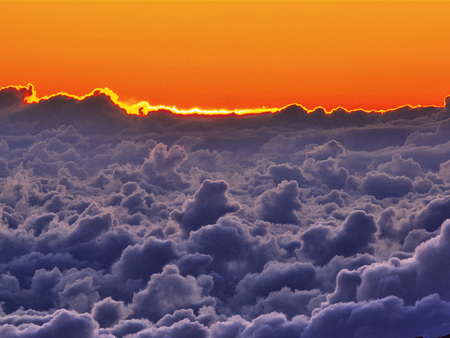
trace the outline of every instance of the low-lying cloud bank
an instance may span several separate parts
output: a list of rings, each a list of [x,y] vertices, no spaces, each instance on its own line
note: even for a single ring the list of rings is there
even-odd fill
[[[277,113],[240,116],[179,116],[163,110],[144,117],[128,115],[103,94],[80,100],[59,96],[33,104],[22,104],[27,91],[10,88],[0,91],[0,300],[1,304],[0,337],[50,337],[55,336],[104,337],[210,337],[391,337],[440,336],[450,333],[450,150],[450,100],[445,107],[402,108],[383,114],[337,111],[328,116],[321,110],[308,114],[300,107],[290,106]]]

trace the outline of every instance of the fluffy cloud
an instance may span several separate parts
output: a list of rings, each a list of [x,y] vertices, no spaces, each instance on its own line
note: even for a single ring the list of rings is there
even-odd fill
[[[202,181],[201,187],[197,190],[192,199],[186,201],[183,205],[182,212],[176,211],[172,214],[173,219],[179,222],[183,230],[187,233],[194,230],[197,230],[201,227],[208,224],[214,224],[220,217],[225,215],[225,214],[237,211],[239,208],[238,204],[234,203],[235,204],[230,203],[226,194],[228,187],[224,181],[213,182],[209,180]]]
[[[215,305],[215,300],[207,295],[212,286],[213,280],[211,276],[202,275],[196,278],[189,276],[181,276],[177,267],[173,265],[166,265],[162,273],[152,275],[146,287],[133,296],[133,300],[130,306],[135,316],[147,318],[153,321],[160,319],[165,315],[173,312],[177,309],[187,309],[192,308],[197,310],[204,306],[211,306]]]
[[[367,193],[374,196],[379,199],[390,197],[402,197],[411,191],[413,186],[412,182],[409,178],[403,177],[392,177],[386,174],[382,173],[375,173],[369,172],[363,180],[362,187],[365,191]]]
[[[47,315],[39,313],[33,313],[19,312],[5,318],[0,329],[1,336],[10,337],[18,336],[25,337],[55,337],[59,336],[86,337],[96,337],[97,333],[98,325],[94,319],[88,314],[80,314],[63,310],[59,310],[51,315]]]
[[[140,337],[317,337],[442,336],[450,333],[449,255],[450,239],[450,148],[448,107],[402,108],[382,114],[339,110],[327,115],[321,108],[309,113],[294,104],[279,112],[244,116],[180,116],[168,111],[154,112],[145,117],[129,116],[101,92],[82,100],[59,95],[32,105],[23,103],[32,89],[11,87],[0,90],[0,337],[46,337],[68,335],[88,337],[123,337],[130,334]]]
[[[425,242],[418,246],[412,258],[403,260],[392,258],[389,262],[385,263],[376,264],[361,271],[361,282],[356,291],[357,300],[366,300],[385,297],[389,295],[394,295],[404,300],[408,305],[412,305],[418,300],[430,294],[439,294],[440,298],[446,301],[450,301],[450,292],[446,286],[447,282],[450,277],[450,269],[447,263],[450,256],[450,221],[446,221],[442,226],[440,235]]]
[[[300,221],[294,212],[301,209],[301,204],[299,198],[299,192],[298,183],[295,181],[287,182],[289,181],[284,181],[273,189],[268,190],[261,194],[256,202],[256,209],[260,217],[264,220],[276,223],[291,223],[296,224]]]
[[[177,168],[186,160],[187,156],[184,149],[177,145],[173,146],[168,151],[166,145],[160,143],[151,151],[149,156],[142,165],[142,170],[150,183],[161,187],[165,189],[174,189],[187,187],[188,185],[177,171]]]
[[[355,211],[350,214],[344,222],[341,229],[336,230],[327,226],[312,226],[301,235],[302,243],[301,252],[305,255],[315,264],[323,265],[327,263],[335,256],[342,256],[346,257],[364,252],[373,253],[373,247],[370,246],[370,243],[375,242],[375,233],[377,229],[373,216],[368,215],[362,211]]]
[[[413,223],[416,227],[423,228],[429,231],[433,231],[438,229],[444,220],[450,217],[450,197],[447,197],[443,199],[435,199],[430,202],[425,208],[414,217]]]

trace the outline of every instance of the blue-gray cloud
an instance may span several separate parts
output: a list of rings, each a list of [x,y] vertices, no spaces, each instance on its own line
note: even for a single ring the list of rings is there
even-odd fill
[[[279,112],[245,116],[179,116],[167,111],[154,112],[145,117],[130,116],[102,93],[80,101],[60,95],[36,104],[23,104],[29,90],[10,87],[0,91],[0,337],[48,337],[70,334],[86,337],[135,335],[139,337],[381,337],[443,336],[450,333],[450,263],[450,132],[449,98],[445,107],[406,107],[380,114],[358,111],[349,113],[339,109],[330,115],[319,109],[310,113],[293,104]]]

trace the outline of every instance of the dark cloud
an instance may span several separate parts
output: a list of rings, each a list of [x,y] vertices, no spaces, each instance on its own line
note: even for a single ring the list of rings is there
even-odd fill
[[[9,176],[10,175],[10,171],[8,166],[8,162],[6,160],[2,159],[0,159],[0,178],[5,178]]]
[[[450,197],[447,197],[443,199],[435,199],[430,202],[425,208],[414,217],[413,223],[415,227],[427,229],[425,230],[429,231],[433,231],[438,229],[443,221],[450,218]]]
[[[220,218],[217,224],[206,226],[192,233],[187,244],[190,251],[212,256],[214,258],[213,262],[209,265],[208,269],[219,273],[228,278],[233,278],[228,282],[236,282],[250,272],[260,271],[267,262],[283,255],[284,251],[280,249],[273,239],[266,239],[254,237],[250,234],[248,225],[235,218]]]
[[[239,208],[238,204],[234,203],[230,203],[226,194],[229,186],[223,181],[214,182],[209,180],[203,181],[201,186],[195,193],[192,199],[187,200],[184,204],[181,212],[175,211],[172,215],[173,219],[180,223],[183,230],[187,233],[191,231],[196,230],[205,225],[210,224],[214,224],[220,217],[225,215],[225,214],[237,211]]]
[[[312,158],[316,160],[326,160],[329,158],[335,158],[335,159],[343,155],[345,151],[345,148],[338,142],[334,140],[332,140],[320,146],[316,146],[311,150],[306,152],[306,156]]]
[[[169,327],[150,328],[142,331],[137,334],[136,337],[148,337],[163,338],[168,337],[181,338],[185,337],[194,338],[206,338],[209,336],[209,332],[208,328],[198,322],[192,322],[186,319],[175,323]]]
[[[278,165],[273,165],[269,167],[269,173],[276,184],[280,184],[283,180],[292,181],[297,181],[299,186],[306,185],[307,181],[299,167],[286,164],[282,164]]]
[[[355,302],[339,303],[331,306],[313,316],[307,328],[302,332],[302,336],[309,337],[369,337],[390,336],[401,337],[424,336],[444,336],[449,332],[450,324],[445,317],[449,310],[449,304],[439,299],[438,295],[432,295],[422,299],[413,306],[406,306],[399,298],[392,296],[369,302],[353,303]]]
[[[153,321],[160,319],[165,315],[173,312],[177,309],[187,309],[192,308],[197,310],[204,306],[215,306],[215,300],[208,296],[208,291],[212,288],[213,280],[211,276],[202,275],[196,278],[189,275],[185,277],[180,275],[177,267],[173,265],[166,265],[162,274],[154,274],[150,279],[146,287],[133,296],[133,300],[130,306],[135,316],[147,318]]]
[[[142,166],[142,171],[147,177],[149,183],[159,186],[165,189],[187,188],[188,184],[177,171],[177,168],[187,159],[186,151],[178,145],[173,146],[168,151],[166,145],[160,143],[151,151],[149,157],[144,162]]]
[[[13,86],[0,89],[0,111],[8,109],[16,109],[24,106],[24,102],[25,98],[31,96],[33,92],[33,88],[30,84],[26,87],[18,88]]]
[[[97,322],[99,323],[100,327],[112,327],[116,325],[119,321],[127,317],[132,312],[124,306],[124,302],[119,302],[115,301],[110,297],[108,297],[96,303],[92,310],[92,315]]]
[[[414,179],[415,177],[423,175],[420,164],[416,162],[411,158],[406,160],[402,158],[401,154],[395,154],[390,162],[387,162],[379,165],[377,169],[379,171],[384,172],[391,176],[405,176],[411,178],[409,179]]]
[[[329,157],[325,160],[316,160],[312,157],[307,158],[303,164],[303,171],[308,179],[308,177],[312,180],[326,184],[329,188],[334,189],[342,189],[346,184],[349,174],[348,170],[343,167],[339,165],[340,160]]]
[[[257,273],[249,274],[242,279],[236,287],[235,300],[238,304],[253,304],[257,298],[265,298],[270,294],[276,291],[280,291],[284,288],[288,288],[292,290],[312,290],[316,284],[315,281],[315,270],[311,264],[301,263],[279,263],[271,262],[266,265],[261,273]]]
[[[441,176],[444,180],[445,182],[450,183],[450,160],[449,160],[445,162],[440,164],[440,170],[439,172]]]
[[[402,197],[409,193],[412,189],[413,185],[411,180],[406,177],[392,177],[386,174],[382,173],[374,173],[370,172],[365,177],[362,182],[362,187],[366,193],[374,196],[378,199],[381,199],[391,197]]]
[[[337,255],[347,257],[355,254],[364,252],[373,253],[373,248],[370,244],[375,242],[375,233],[377,229],[373,216],[369,215],[362,211],[354,211],[348,215],[347,219],[342,223],[342,228],[337,230],[326,226],[315,226],[311,227],[302,234],[302,243],[301,252],[305,255],[315,264],[324,265]]]
[[[240,335],[244,337],[298,337],[304,329],[306,325],[305,319],[300,316],[295,317],[290,321],[283,315],[276,312],[260,316],[247,325]]]
[[[176,258],[177,256],[174,243],[169,240],[162,240],[152,237],[148,237],[143,243],[132,246],[129,246],[123,250],[119,260],[112,265],[112,273],[122,279],[140,279],[147,280],[153,273],[160,272],[165,265]]]
[[[299,198],[299,189],[297,181],[284,181],[273,189],[269,189],[259,196],[256,202],[256,209],[259,215],[263,220],[276,223],[291,223],[296,224],[300,222],[295,212],[301,209],[301,204]]]
[[[321,108],[309,113],[294,104],[278,112],[243,116],[179,116],[163,109],[145,116],[130,116],[101,91],[82,100],[59,95],[35,104],[23,103],[33,87],[5,87],[0,92],[0,337],[124,337],[128,335],[142,337],[388,337],[443,336],[450,333],[449,315],[450,153],[448,98],[445,107],[404,107],[381,114],[339,109],[328,115]]]
[[[25,313],[21,316],[20,312],[5,319],[12,319],[12,323],[4,325],[0,328],[0,334],[5,337],[56,337],[60,336],[71,337],[91,337],[93,338],[97,336],[98,323],[88,314],[80,314],[64,310],[59,310],[51,315],[47,315],[36,313],[32,315],[28,315]],[[20,317],[23,319],[22,325],[16,326],[15,316]]]
[[[406,304],[412,305],[417,301],[428,295],[434,294],[438,294],[441,299],[447,301],[450,299],[450,293],[447,289],[446,284],[450,275],[450,269],[447,263],[449,257],[450,227],[450,221],[446,221],[442,226],[440,235],[429,240],[418,246],[411,259],[400,260],[394,257],[388,262],[381,264],[375,264],[368,267],[360,272],[361,283],[356,290],[356,299],[361,300],[380,299],[390,295],[394,295],[404,300]]]

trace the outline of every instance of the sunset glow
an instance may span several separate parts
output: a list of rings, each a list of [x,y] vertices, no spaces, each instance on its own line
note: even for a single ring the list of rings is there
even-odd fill
[[[112,0],[0,0],[0,337],[87,337],[249,338],[450,337],[450,1],[366,0],[144,0],[134,1]]]
[[[33,85],[29,84],[26,86],[9,86],[0,88],[0,91],[5,89],[12,88],[19,90],[25,90],[27,94],[24,96],[24,104],[32,104],[47,100],[57,96],[67,97],[81,101],[89,97],[96,96],[102,94],[108,96],[115,105],[125,110],[127,114],[133,115],[146,116],[150,113],[163,110],[168,111],[174,114],[185,115],[227,115],[231,114],[240,115],[267,113],[274,113],[282,110],[288,106],[272,108],[264,107],[245,109],[203,109],[196,107],[188,109],[181,109],[174,106],[166,106],[162,105],[154,106],[147,101],[133,102],[122,102],[117,94],[109,88],[96,88],[87,94],[79,96],[64,92],[59,92],[55,94],[47,95],[39,97]],[[297,103],[291,103],[303,108],[308,114],[318,109],[324,110],[326,114],[330,114],[334,111],[340,109],[345,109],[340,107],[327,111],[323,106],[317,106],[312,109],[308,109]],[[383,114],[389,111],[402,108],[397,106],[395,109],[377,110],[372,110],[369,112]],[[425,107],[421,105],[417,105],[410,108],[414,108]]]
[[[310,109],[321,105],[329,111],[335,108],[378,110],[389,109],[404,105],[441,105],[442,99],[450,93],[450,22],[447,17],[450,10],[450,2],[446,1],[187,1],[92,2],[84,1],[26,1],[1,2],[0,17],[2,42],[0,86],[32,83],[43,96],[64,92],[82,96],[96,88],[112,88],[124,102],[141,102],[140,106],[147,108],[147,101],[154,107],[178,107],[182,114],[194,107],[221,112],[248,110],[257,107],[282,107],[296,102]]]
[[[238,115],[251,114],[256,114],[264,112],[274,112],[280,110],[280,108],[263,108],[241,109],[229,110],[225,109],[207,110],[199,108],[181,109],[174,106],[170,107],[161,105],[157,106],[153,106],[149,103],[145,101],[141,101],[136,103],[129,103],[121,102],[117,94],[108,88],[96,88],[89,93],[81,96],[63,92],[47,95],[41,97],[37,96],[37,93],[32,84],[28,84],[27,86],[16,86],[14,85],[0,88],[0,91],[5,89],[12,88],[19,90],[26,90],[27,95],[24,98],[24,103],[29,104],[38,103],[42,101],[48,100],[54,97],[59,96],[67,97],[81,101],[86,98],[103,94],[109,97],[114,104],[125,110],[128,114],[145,116],[154,111],[166,110],[176,114],[187,115],[191,114],[208,115],[215,115],[234,114]]]

